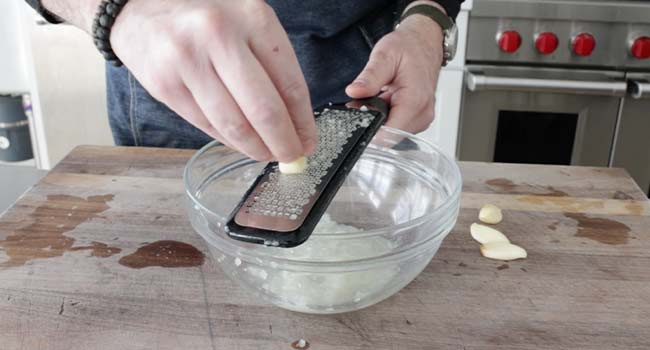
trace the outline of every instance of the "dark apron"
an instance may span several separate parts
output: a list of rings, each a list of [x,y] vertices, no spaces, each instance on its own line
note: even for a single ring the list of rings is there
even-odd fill
[[[392,29],[396,14],[396,1],[379,0],[330,1],[305,0],[301,1],[269,0],[269,4],[274,8],[293,45],[310,90],[312,105],[319,106],[331,102],[335,103],[347,100],[344,89],[365,66],[373,44]],[[107,85],[109,113],[109,122],[117,145],[186,148],[199,148],[212,140],[211,138],[185,121],[163,104],[153,99],[126,69],[107,65]]]

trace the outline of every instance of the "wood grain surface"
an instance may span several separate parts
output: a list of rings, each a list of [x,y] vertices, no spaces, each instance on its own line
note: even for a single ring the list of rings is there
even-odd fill
[[[0,349],[294,349],[302,338],[309,349],[446,349],[469,350],[512,349],[650,349],[650,203],[624,170],[599,168],[461,163],[464,189],[458,222],[431,263],[416,280],[388,300],[358,312],[326,316],[308,315],[283,310],[260,302],[223,275],[209,255],[206,245],[192,230],[185,212],[181,172],[193,151],[106,147],[78,147],[0,218]],[[504,263],[482,258],[467,229],[476,220],[479,207],[492,202],[504,208],[504,221],[498,225],[512,241],[528,249],[529,259]]]

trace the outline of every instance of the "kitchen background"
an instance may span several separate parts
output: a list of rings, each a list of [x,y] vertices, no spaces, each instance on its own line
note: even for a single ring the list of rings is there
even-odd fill
[[[647,194],[650,188],[650,1],[552,0],[466,0],[458,17],[459,45],[456,58],[441,72],[437,94],[436,120],[422,136],[461,160],[625,167]],[[85,33],[69,25],[48,25],[20,0],[3,0],[0,4],[0,161],[7,165],[48,169],[54,166],[74,147],[81,144],[112,145],[112,140],[107,121],[104,68],[102,59]]]

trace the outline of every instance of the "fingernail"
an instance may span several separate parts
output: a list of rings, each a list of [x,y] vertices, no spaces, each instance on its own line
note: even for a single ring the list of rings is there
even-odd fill
[[[362,86],[367,84],[367,80],[361,78],[357,78],[356,81],[355,79],[351,85],[355,85]]]
[[[385,86],[382,86],[380,90],[381,92],[385,92],[389,90],[389,87],[387,85],[383,85]]]

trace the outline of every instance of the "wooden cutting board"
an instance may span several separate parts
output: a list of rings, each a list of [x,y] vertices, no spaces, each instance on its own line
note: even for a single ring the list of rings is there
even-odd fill
[[[457,224],[434,259],[421,275],[398,294],[381,303],[358,312],[326,316],[299,314],[263,304],[225,277],[212,260],[203,241],[192,231],[185,210],[181,171],[193,151],[105,147],[78,147],[0,218],[0,349],[290,349],[300,339],[306,340],[309,349],[650,349],[650,204],[624,170],[598,168],[461,163],[464,180],[462,207]],[[528,250],[529,259],[504,263],[482,258],[467,229],[476,219],[479,206],[491,202],[503,208],[505,220],[498,226],[515,242]]]

